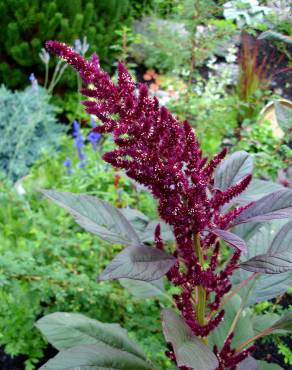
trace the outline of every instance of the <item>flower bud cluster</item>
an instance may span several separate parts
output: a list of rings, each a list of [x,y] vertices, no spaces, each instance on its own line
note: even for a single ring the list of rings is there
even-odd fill
[[[224,369],[236,370],[237,365],[244,360],[255,350],[255,346],[253,345],[242,351],[237,353],[236,350],[231,348],[232,338],[233,340],[234,334],[235,333],[231,333],[226,339],[220,352],[218,350],[217,346],[215,345],[213,350],[217,357],[219,361],[219,367],[215,370],[226,370]]]

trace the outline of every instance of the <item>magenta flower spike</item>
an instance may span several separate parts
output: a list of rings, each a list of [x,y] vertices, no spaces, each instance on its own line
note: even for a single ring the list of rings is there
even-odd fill
[[[78,71],[85,85],[90,85],[80,91],[88,98],[83,103],[88,113],[97,117],[103,123],[92,130],[97,133],[112,133],[117,148],[103,155],[103,159],[114,167],[125,171],[130,178],[147,187],[158,201],[158,211],[161,219],[171,226],[175,236],[176,245],[173,255],[176,259],[174,266],[168,271],[167,276],[171,283],[181,288],[181,292],[173,297],[181,316],[194,335],[206,342],[206,338],[220,323],[224,316],[224,310],[220,308],[223,298],[231,289],[230,277],[238,266],[241,250],[226,231],[226,242],[232,245],[234,253],[219,272],[220,246],[214,229],[227,231],[237,217],[251,205],[234,208],[225,214],[223,207],[244,191],[251,182],[250,174],[223,191],[214,187],[214,172],[226,155],[226,148],[210,160],[203,156],[195,132],[187,121],[181,122],[177,119],[164,107],[160,107],[157,99],[149,96],[147,87],[142,84],[138,87],[138,94],[134,82],[123,64],[118,64],[118,83],[114,83],[108,74],[101,69],[96,54],[89,61],[66,45],[56,41],[47,41],[46,46],[47,50],[63,59]],[[253,346],[237,353],[232,347],[232,332],[220,350],[215,346],[213,351],[218,360],[218,370],[233,369],[251,353]],[[160,225],[155,229],[155,245],[160,251],[165,248],[161,236]],[[166,354],[178,365],[175,353],[171,345]],[[193,368],[177,365],[180,369],[188,370]]]

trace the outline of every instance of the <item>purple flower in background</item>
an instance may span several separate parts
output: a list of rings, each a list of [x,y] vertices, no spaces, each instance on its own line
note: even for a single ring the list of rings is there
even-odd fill
[[[96,151],[97,149],[97,145],[100,140],[102,135],[100,133],[94,132],[90,132],[88,136],[87,135],[87,139],[91,142],[93,150]]]
[[[88,141],[90,141],[92,145],[93,150],[96,151],[97,149],[97,145],[100,140],[102,135],[100,133],[94,132],[90,132],[88,136],[87,137]],[[96,120],[94,116],[95,115],[90,115],[90,122],[91,126],[93,129],[97,126],[96,124]]]
[[[35,91],[39,90],[38,89],[38,82],[33,73],[31,73],[29,77],[29,79],[31,83],[32,89]]]
[[[75,145],[77,150],[78,156],[80,162],[83,162],[85,158],[85,154],[82,151],[83,146],[84,148],[84,140],[80,131],[80,129],[79,124],[77,120],[74,120],[73,123],[73,136],[75,139]],[[79,167],[82,168],[84,167],[84,162],[83,165]]]
[[[72,162],[71,164],[71,160],[68,156],[64,162],[64,165],[67,169],[67,175],[71,174],[72,171],[71,170]]]

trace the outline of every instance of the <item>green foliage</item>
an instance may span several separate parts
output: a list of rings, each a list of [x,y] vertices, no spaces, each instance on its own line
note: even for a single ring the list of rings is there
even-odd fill
[[[158,12],[151,17],[144,18],[135,24],[135,31],[141,35],[140,41],[136,41],[132,53],[133,57],[140,63],[144,63],[146,67],[155,69],[162,73],[172,73],[181,74],[189,73],[190,79],[198,66],[202,66],[203,62],[212,55],[212,53],[228,40],[235,33],[235,28],[231,22],[219,20],[213,20],[212,16],[217,10],[216,6],[212,0],[204,1],[199,1],[185,0],[176,4],[169,15],[167,19],[162,19]]]
[[[270,178],[275,179],[279,170],[283,167],[283,163],[288,162],[291,157],[291,149],[274,135],[273,131],[269,122],[253,123],[250,121],[246,121],[241,131],[241,138],[235,146],[236,150],[240,149],[248,151],[255,159],[255,175],[262,178]],[[271,157],[274,160],[271,162]]]
[[[39,158],[44,150],[53,150],[59,145],[60,137],[60,133],[64,131],[61,125],[57,125],[56,118],[56,108],[49,103],[49,96],[46,91],[40,88],[35,89],[29,88],[21,92],[13,92],[2,86],[0,89],[0,144],[1,170],[5,172],[9,179],[14,181],[27,174],[30,166]]]
[[[31,0],[0,0],[1,21],[0,50],[1,55],[0,72],[0,80],[4,81],[7,86],[14,87],[23,85],[27,75],[33,71],[39,78],[41,62],[38,55],[46,40],[55,39],[69,43],[86,35],[92,51],[97,51],[102,62],[110,65],[113,61],[110,46],[116,38],[115,30],[123,24],[129,24],[132,14],[139,15],[143,8],[135,6],[137,0],[55,0],[51,1]]]
[[[220,147],[224,138],[232,136],[233,132],[237,125],[237,113],[235,108],[238,103],[237,97],[226,94],[224,78],[213,76],[207,81],[197,81],[195,90],[190,86],[187,92],[181,94],[178,100],[171,100],[168,104],[169,108],[181,119],[187,119],[195,129],[204,151],[209,154],[214,154]]]
[[[32,369],[34,364],[41,356],[46,345],[34,326],[34,322],[40,317],[51,312],[62,311],[81,312],[104,322],[121,322],[129,331],[131,336],[135,335],[152,359],[159,364],[158,368],[167,369],[170,361],[164,357],[163,339],[160,331],[159,314],[160,310],[155,301],[148,300],[138,301],[131,299],[128,293],[118,283],[108,282],[96,282],[96,276],[103,270],[105,266],[122,247],[116,245],[112,246],[81,230],[65,212],[47,201],[42,201],[38,189],[52,187],[65,191],[88,192],[120,206],[135,205],[150,216],[155,217],[155,204],[146,192],[137,192],[129,180],[122,176],[119,181],[119,187],[124,189],[122,193],[114,184],[117,173],[112,169],[107,167],[100,159],[100,152],[94,152],[90,145],[86,145],[85,151],[87,162],[85,168],[80,168],[73,140],[67,137],[63,141],[63,150],[58,153],[47,153],[33,166],[30,174],[22,183],[27,192],[24,197],[18,196],[7,181],[0,184],[0,250],[1,254],[0,269],[0,344],[5,346],[6,352],[14,355],[21,354],[27,355],[26,370]],[[72,158],[72,175],[67,175],[63,162],[67,155]],[[104,143],[107,148],[112,143]],[[62,246],[59,242],[62,234]]]

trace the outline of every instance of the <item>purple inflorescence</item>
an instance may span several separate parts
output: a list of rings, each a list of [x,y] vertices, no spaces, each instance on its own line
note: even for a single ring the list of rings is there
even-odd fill
[[[158,201],[158,210],[162,219],[172,226],[176,241],[176,249],[172,254],[177,258],[177,262],[167,275],[168,279],[175,285],[181,288],[180,294],[174,295],[175,302],[185,321],[196,335],[205,337],[218,326],[225,313],[220,308],[222,297],[231,290],[230,276],[238,265],[241,252],[236,250],[221,271],[217,271],[220,260],[220,247],[214,235],[208,231],[214,228],[227,229],[233,221],[247,206],[235,208],[225,214],[222,207],[246,189],[251,180],[250,174],[236,184],[222,191],[214,187],[214,171],[227,154],[225,149],[209,161],[203,155],[194,131],[187,121],[180,122],[164,107],[160,107],[157,99],[149,96],[147,87],[142,83],[138,89],[123,64],[118,64],[118,81],[115,85],[109,75],[100,69],[98,57],[94,54],[91,59],[87,60],[63,43],[49,40],[46,45],[48,50],[62,58],[78,71],[84,83],[91,87],[82,89],[82,93],[90,99],[83,102],[88,113],[97,117],[103,123],[93,128],[94,133],[112,133],[117,148],[103,155],[104,160],[117,168],[125,170],[128,176],[149,189]],[[220,364],[219,370],[227,368],[232,369],[250,353],[252,348],[237,354],[231,347],[231,337],[224,345],[220,353],[214,348]],[[201,286],[207,294],[209,314],[203,323],[197,318],[195,290]],[[203,248],[204,259],[207,267],[202,266],[202,262],[194,252],[194,235],[198,236]],[[160,225],[155,232],[156,248],[164,249],[160,234]],[[174,353],[170,350],[167,355],[175,361]],[[208,250],[212,250],[212,256],[208,257]]]

